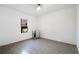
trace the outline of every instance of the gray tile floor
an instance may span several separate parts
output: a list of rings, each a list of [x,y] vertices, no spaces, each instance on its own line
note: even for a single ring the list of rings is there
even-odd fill
[[[27,40],[26,40],[19,42],[11,44],[4,46],[0,47],[1,51],[1,54],[77,54],[78,53],[77,49],[75,45],[68,44],[56,41],[45,39],[29,39]]]

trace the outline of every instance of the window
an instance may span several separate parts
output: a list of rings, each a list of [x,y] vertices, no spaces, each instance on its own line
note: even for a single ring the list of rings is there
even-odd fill
[[[21,33],[25,33],[28,32],[27,20],[28,19],[21,19]]]

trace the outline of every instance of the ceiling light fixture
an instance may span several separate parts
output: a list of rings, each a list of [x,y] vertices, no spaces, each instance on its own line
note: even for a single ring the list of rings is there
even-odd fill
[[[41,8],[41,4],[37,4],[37,8],[36,8],[38,12]]]

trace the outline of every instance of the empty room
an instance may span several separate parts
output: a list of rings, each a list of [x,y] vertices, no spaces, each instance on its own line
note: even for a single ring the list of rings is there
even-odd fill
[[[79,16],[78,18],[79,12],[79,5],[77,4],[0,4],[0,54],[78,54],[79,48],[79,36],[78,38],[79,32]]]

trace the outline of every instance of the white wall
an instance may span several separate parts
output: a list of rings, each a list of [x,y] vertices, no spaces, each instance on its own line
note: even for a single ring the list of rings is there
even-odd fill
[[[30,15],[24,14],[16,10],[14,10],[5,6],[0,5],[0,46],[11,43],[16,42],[22,40],[27,39],[32,37],[32,30],[35,30],[35,25],[36,21],[35,23],[35,17],[34,17]],[[28,23],[28,32],[26,33],[21,34],[21,30],[20,19],[22,18],[27,19]]]
[[[43,15],[38,18],[39,19],[38,23],[39,21],[39,26],[38,27],[41,33],[41,37],[46,38],[53,40],[59,41],[72,44],[76,44],[76,8],[74,7],[70,7],[72,8],[65,8],[51,13],[44,15]]]
[[[79,51],[79,5],[77,5],[77,45]]]

